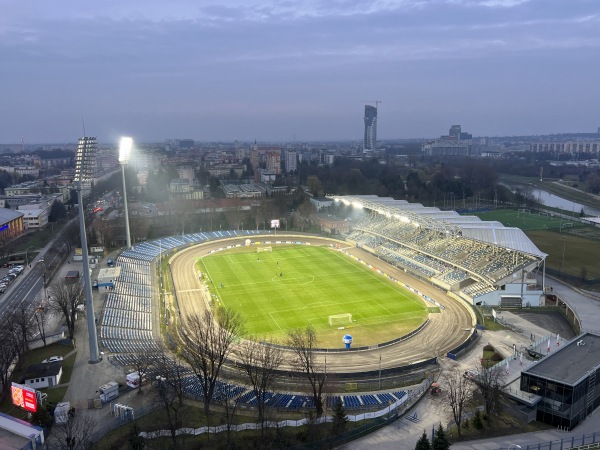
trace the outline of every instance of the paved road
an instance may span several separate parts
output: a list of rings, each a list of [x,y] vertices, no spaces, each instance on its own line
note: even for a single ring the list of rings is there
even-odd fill
[[[351,249],[351,252],[365,261],[382,268],[385,266],[388,273],[438,301],[445,307],[440,314],[429,314],[430,322],[418,336],[382,349],[348,353],[331,353],[327,355],[327,372],[348,373],[355,373],[378,370],[381,355],[381,369],[392,368],[442,355],[465,340],[472,330],[472,315],[461,303],[448,297],[441,291],[428,284],[407,276],[404,272],[387,265],[382,261],[359,249]],[[224,245],[220,242],[196,246],[178,253],[170,260],[177,295],[182,315],[202,311],[205,305],[201,295],[202,287],[194,266],[197,259]],[[330,241],[314,239],[303,236],[301,240],[310,242],[316,245],[330,245]],[[226,241],[226,246],[244,242],[244,239]],[[325,356],[319,355],[324,360]]]

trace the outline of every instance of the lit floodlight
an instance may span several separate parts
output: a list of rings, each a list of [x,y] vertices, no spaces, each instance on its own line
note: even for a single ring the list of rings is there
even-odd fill
[[[350,203],[347,199],[341,199],[342,203],[347,206],[351,204]]]
[[[355,201],[356,202],[352,202],[352,206],[358,209],[362,209],[363,208],[363,204],[359,202]]]
[[[409,223],[410,221],[408,217],[404,216],[399,216],[400,221],[404,223]]]
[[[122,137],[120,141],[118,162],[122,164],[126,164],[129,160],[133,145],[133,139],[129,137]]]
[[[420,227],[419,223],[415,222],[413,222],[413,226],[416,228],[419,228]]]

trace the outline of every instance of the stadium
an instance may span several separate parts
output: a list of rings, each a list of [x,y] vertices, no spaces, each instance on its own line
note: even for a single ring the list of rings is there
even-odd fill
[[[180,330],[181,318],[222,303],[234,309],[238,304],[247,317],[252,310],[257,319],[246,339],[259,338],[266,346],[273,335],[280,344],[288,330],[311,323],[320,331],[320,345],[316,352],[327,373],[347,383],[376,378],[389,392],[360,395],[340,395],[346,407],[367,408],[401,403],[406,393],[395,388],[398,378],[414,372],[422,373],[436,366],[438,357],[458,358],[477,338],[477,323],[473,305],[536,306],[544,303],[544,289],[537,286],[536,273],[543,270],[545,256],[519,229],[457,213],[377,196],[334,196],[333,201],[345,212],[349,227],[348,235],[320,236],[252,230],[216,231],[174,236],[137,244],[119,255],[116,262],[120,272],[113,289],[108,292],[100,328],[100,344],[112,361],[123,366],[132,366],[133,354],[159,351],[159,343]],[[271,406],[300,409],[312,407],[311,396],[290,392],[272,392]],[[232,380],[226,391],[252,406],[256,399]],[[198,397],[199,385],[190,372],[188,394]],[[345,348],[341,338],[351,333],[354,340],[350,349]],[[315,309],[307,309],[306,295],[315,297]],[[336,300],[334,290],[350,285]],[[234,349],[228,362],[235,367],[237,355]],[[281,371],[289,376],[294,368],[284,365]],[[376,280],[369,286],[365,280]],[[333,394],[327,401],[335,402]],[[355,277],[361,281],[351,284]]]

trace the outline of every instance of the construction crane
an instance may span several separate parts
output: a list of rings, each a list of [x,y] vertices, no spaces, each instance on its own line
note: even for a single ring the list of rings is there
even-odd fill
[[[377,110],[378,108],[379,103],[382,103],[382,101],[378,100],[369,100],[367,101],[360,101],[363,103],[375,103],[376,107]]]

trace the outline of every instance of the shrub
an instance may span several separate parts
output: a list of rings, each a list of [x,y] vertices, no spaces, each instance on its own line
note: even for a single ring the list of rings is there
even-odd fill
[[[476,412],[473,418],[473,423],[474,427],[478,430],[480,430],[483,428],[483,424],[480,411],[476,411]]]
[[[490,352],[495,350],[493,346],[489,344],[488,344],[484,346],[483,351],[486,352]]]

